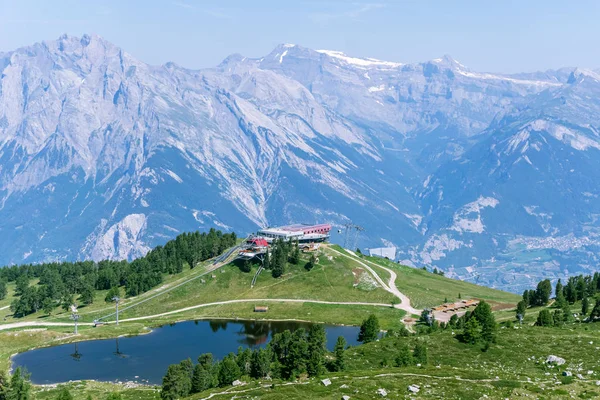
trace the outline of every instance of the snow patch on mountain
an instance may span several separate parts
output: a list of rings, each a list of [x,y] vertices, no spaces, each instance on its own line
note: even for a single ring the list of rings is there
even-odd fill
[[[453,224],[449,229],[462,233],[464,232],[479,233],[484,233],[484,225],[481,216],[481,211],[487,207],[495,208],[499,204],[498,200],[492,197],[486,197],[480,196],[477,200],[465,205],[454,214],[453,220]]]
[[[355,67],[364,68],[399,68],[404,64],[395,62],[384,61],[372,58],[357,58],[348,56],[342,52],[338,51],[328,50],[316,50],[317,52],[328,55],[328,56],[338,60],[340,60]]]
[[[600,142],[564,126],[553,122],[541,119],[537,119],[529,124],[527,127],[534,131],[544,131],[549,133],[553,137],[569,145],[576,150],[584,151],[590,148],[600,149]]]
[[[458,250],[462,247],[472,247],[472,243],[467,243],[452,238],[446,234],[440,234],[442,235],[433,234],[423,246],[422,251],[419,253],[420,261],[427,265],[431,265],[435,261],[441,260],[442,258],[446,257],[447,252]]]

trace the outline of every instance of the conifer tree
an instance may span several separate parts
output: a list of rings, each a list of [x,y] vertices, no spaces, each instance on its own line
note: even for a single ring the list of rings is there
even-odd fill
[[[397,355],[395,359],[395,366],[400,367],[404,367],[412,365],[414,364],[413,356],[407,344],[403,343],[400,347]]]
[[[587,296],[583,298],[582,303],[582,307],[581,312],[584,316],[588,314],[590,305],[589,296],[588,298]]]
[[[379,325],[379,321],[375,315],[371,314],[361,325],[358,338],[358,342],[367,343],[377,340],[380,330]]]
[[[527,306],[524,300],[522,300],[518,303],[517,304],[516,313],[516,317],[519,318],[519,314],[523,319],[525,317],[526,311]]]
[[[415,363],[423,365],[423,366],[428,364],[428,353],[426,344],[422,341],[417,341],[417,342],[414,349],[413,356]]]
[[[339,336],[336,342],[334,349],[335,360],[333,364],[335,371],[343,371],[346,369],[345,352],[345,348],[347,344],[346,340],[343,336]]]

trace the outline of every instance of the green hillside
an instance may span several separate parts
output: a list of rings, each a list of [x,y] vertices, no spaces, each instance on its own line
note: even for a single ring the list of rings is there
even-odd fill
[[[398,289],[408,296],[414,306],[419,308],[436,306],[444,302],[446,298],[450,301],[457,300],[459,293],[463,299],[470,298],[476,298],[483,299],[499,307],[506,306],[512,306],[520,300],[521,296],[499,290],[489,288],[458,280],[448,278],[417,268],[412,268],[382,258],[362,256],[363,260],[392,269],[398,274],[398,280],[395,282]]]

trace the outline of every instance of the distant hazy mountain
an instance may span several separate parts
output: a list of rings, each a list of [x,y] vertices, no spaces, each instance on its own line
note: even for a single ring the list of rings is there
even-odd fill
[[[361,247],[395,244],[404,262],[440,267],[462,278],[516,290],[543,275],[561,276],[594,267],[600,204],[594,182],[598,181],[600,96],[598,72],[570,69],[513,75],[478,73],[447,56],[417,65],[351,57],[337,51],[313,50],[286,43],[259,60],[232,55],[215,68],[196,71],[174,65],[148,66],[98,36],[64,37],[0,55],[0,263],[17,263],[56,259],[135,257],[185,230],[215,227],[249,233],[261,226],[283,223],[327,221],[339,226],[350,220],[365,227]]]

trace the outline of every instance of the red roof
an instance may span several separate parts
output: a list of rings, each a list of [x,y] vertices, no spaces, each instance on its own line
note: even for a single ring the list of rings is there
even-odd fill
[[[248,241],[248,242],[256,246],[261,247],[268,247],[268,242],[263,238],[253,238]]]

